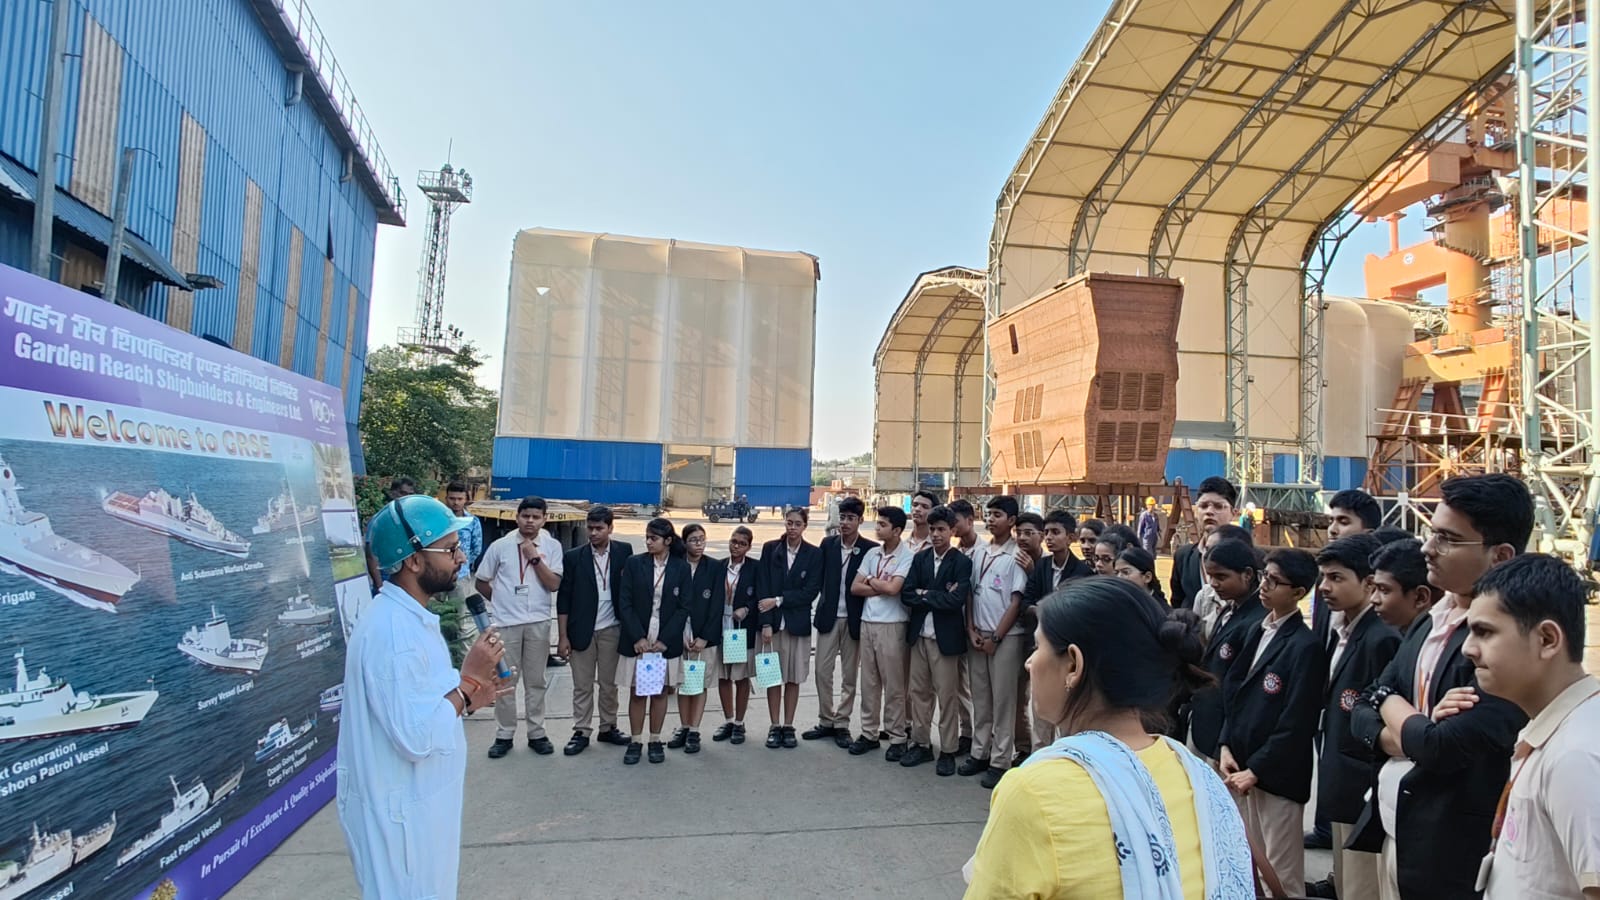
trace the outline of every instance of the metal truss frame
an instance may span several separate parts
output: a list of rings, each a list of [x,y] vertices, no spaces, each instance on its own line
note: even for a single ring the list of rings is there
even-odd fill
[[[1587,192],[1600,176],[1600,142],[1589,107],[1600,90],[1600,50],[1593,40],[1592,6],[1580,0],[1516,0],[1517,153],[1520,171],[1518,213],[1522,305],[1521,324],[1520,411],[1524,438],[1523,470],[1536,499],[1542,548],[1568,554],[1586,564],[1591,557],[1600,497],[1600,450],[1596,407],[1600,402],[1600,363],[1593,306],[1600,294],[1600,272],[1588,241],[1600,228],[1600,207]],[[1581,234],[1559,200],[1581,193],[1587,199],[1587,220]],[[1570,329],[1540,325],[1544,316],[1568,320]],[[1549,252],[1541,259],[1540,234],[1548,235]],[[1577,308],[1581,296],[1587,308]]]

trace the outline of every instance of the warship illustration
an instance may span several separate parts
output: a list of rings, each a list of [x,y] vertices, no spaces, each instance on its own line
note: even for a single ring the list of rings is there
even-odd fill
[[[159,696],[156,690],[126,692],[106,695],[77,692],[63,679],[51,677],[42,666],[35,677],[29,679],[23,649],[14,652],[15,668],[14,690],[0,689],[0,742],[62,735],[72,733],[111,730],[135,726],[141,722]]]
[[[102,502],[102,509],[115,518],[200,548],[239,558],[248,557],[250,543],[227,529],[199,502],[192,490],[181,500],[160,487],[139,497],[120,491],[113,493]]]
[[[225,617],[221,616],[213,605],[211,609],[211,616],[204,625],[191,626],[185,633],[177,648],[190,657],[206,665],[229,672],[252,673],[260,671],[269,648],[264,639],[233,638]]]
[[[255,755],[256,762],[262,762],[274,756],[307,734],[315,727],[316,718],[312,717],[304,721],[300,726],[291,730],[286,719],[280,719],[271,726],[265,735],[258,739]]]
[[[216,807],[239,787],[243,772],[242,767],[212,793],[202,781],[198,779],[189,789],[182,789],[174,777],[169,774],[169,781],[173,790],[172,809],[163,815],[157,827],[123,849],[118,857],[117,865],[119,869],[171,838]]]
[[[316,604],[308,594],[301,593],[292,598],[286,608],[277,617],[280,624],[310,626],[325,625],[331,621],[334,610],[331,606],[321,606]]]
[[[320,710],[324,712],[335,712],[340,710],[342,706],[343,688],[342,682],[322,691],[320,696],[319,705]]]
[[[315,505],[298,506],[286,479],[283,483],[282,493],[268,501],[266,513],[260,517],[252,530],[253,534],[260,535],[283,529],[308,525],[317,518],[319,508]]]
[[[114,812],[109,821],[76,838],[70,830],[41,833],[36,823],[33,827],[26,857],[20,862],[0,859],[0,900],[12,900],[41,887],[68,871],[105,847],[113,836],[116,826],[116,817]]]
[[[83,606],[115,612],[117,603],[140,580],[140,576],[111,558],[55,534],[47,516],[25,509],[19,498],[20,487],[11,466],[0,456],[0,571],[23,576]]]

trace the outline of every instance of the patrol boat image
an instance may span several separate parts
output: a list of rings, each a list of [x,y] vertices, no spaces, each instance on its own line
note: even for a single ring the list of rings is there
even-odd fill
[[[265,735],[258,739],[255,760],[262,762],[274,756],[307,734],[315,727],[316,717],[311,717],[291,731],[286,719],[280,719],[271,726]]]
[[[324,712],[335,712],[340,710],[342,706],[343,686],[342,682],[322,691],[318,702],[320,710]]]
[[[203,781],[198,780],[189,789],[181,789],[175,778],[169,774],[169,781],[173,790],[172,809],[163,815],[157,827],[122,850],[118,857],[117,865],[119,869],[171,838],[221,803],[238,788],[243,772],[242,767],[213,793],[207,789]]]
[[[268,501],[266,513],[260,517],[252,530],[253,534],[260,535],[292,527],[308,525],[317,518],[318,510],[317,505],[297,506],[288,483],[284,480],[282,493]]]
[[[78,837],[74,837],[70,830],[40,833],[37,824],[33,826],[27,855],[21,863],[10,860],[0,861],[0,900],[12,900],[43,886],[66,872],[106,846],[115,832],[116,818],[114,812],[109,821]]]
[[[260,671],[269,648],[264,639],[233,638],[225,618],[212,605],[211,616],[204,625],[191,626],[185,633],[177,648],[190,657],[206,665],[226,671],[252,674]]]
[[[111,558],[55,534],[48,517],[25,508],[19,498],[20,487],[11,466],[0,456],[0,571],[23,576],[85,607],[115,612],[117,603],[141,579],[139,575]]]
[[[192,490],[182,500],[159,487],[139,498],[118,490],[102,501],[102,509],[117,519],[178,540],[196,547],[240,558],[248,557],[250,543],[227,529],[200,503]]]
[[[75,691],[66,680],[50,677],[42,666],[35,677],[29,679],[23,649],[14,652],[15,678],[13,690],[0,689],[0,742],[55,736],[73,733],[111,730],[135,726],[141,722],[160,694],[153,690],[101,695]]]
[[[282,624],[290,625],[313,626],[325,625],[330,622],[334,611],[332,607],[317,605],[308,594],[302,593],[292,598],[284,611],[279,614],[278,621]]]

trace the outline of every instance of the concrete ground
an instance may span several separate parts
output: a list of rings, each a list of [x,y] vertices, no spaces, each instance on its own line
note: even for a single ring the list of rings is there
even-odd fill
[[[961,897],[964,887],[960,872],[984,827],[990,794],[974,778],[936,777],[932,763],[911,770],[884,762],[880,753],[855,758],[827,742],[803,742],[796,750],[767,750],[763,743],[769,722],[763,697],[754,698],[746,724],[751,738],[741,746],[710,742],[710,732],[721,719],[714,695],[706,715],[704,750],[694,757],[670,750],[664,765],[623,766],[621,748],[595,744],[577,758],[565,758],[559,750],[570,735],[572,678],[565,667],[548,670],[547,732],[559,749],[547,758],[532,754],[519,732],[517,747],[504,759],[492,762],[484,755],[496,732],[491,712],[479,712],[468,720],[469,763],[461,861],[461,897],[479,898],[660,896],[707,898],[724,894],[792,898],[853,895],[917,898]],[[334,806],[329,803],[228,895],[237,900],[290,900],[358,897]],[[804,685],[796,723],[802,731],[817,720],[815,692]],[[732,524],[706,525],[712,554],[722,557]],[[642,550],[643,519],[618,522],[617,535]],[[1319,879],[1332,867],[1328,852],[1308,852],[1307,877]],[[757,543],[781,536],[781,523],[764,519],[754,527]],[[675,713],[667,718],[668,732],[677,724]],[[821,540],[820,524],[807,538]]]

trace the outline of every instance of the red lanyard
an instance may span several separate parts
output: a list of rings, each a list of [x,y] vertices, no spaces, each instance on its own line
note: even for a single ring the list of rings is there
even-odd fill
[[[980,572],[979,578],[977,580],[981,586],[987,574],[987,573],[999,556],[1004,552],[991,547],[987,553],[986,560]]]
[[[519,548],[519,584],[525,584],[525,576],[527,571],[531,568],[536,568],[536,563],[531,563],[521,556]]]
[[[597,581],[602,592],[609,592],[609,549],[604,556],[604,564],[600,555],[595,555],[593,558]]]
[[[884,580],[886,573],[892,572],[895,567],[896,560],[894,555],[886,553],[881,553],[876,572],[875,579],[880,580]]]
[[[666,564],[662,563],[657,569],[655,576],[653,590],[653,594],[660,594],[666,571]]]

